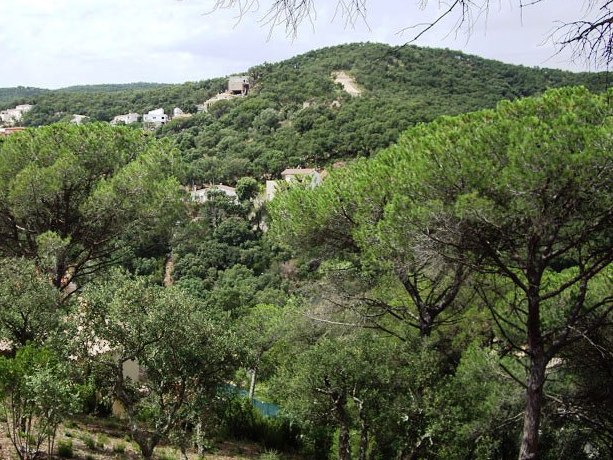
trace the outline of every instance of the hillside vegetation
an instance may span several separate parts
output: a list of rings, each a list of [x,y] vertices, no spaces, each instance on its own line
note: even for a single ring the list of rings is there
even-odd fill
[[[88,460],[140,455],[143,459],[206,458],[229,441],[252,447],[248,458],[341,460],[434,459],[609,459],[613,457],[612,372],[613,343],[611,281],[613,205],[613,111],[606,76],[516,67],[444,50],[357,44],[319,50],[276,64],[263,64],[248,70],[253,85],[248,96],[217,102],[207,112],[177,119],[154,131],[100,122],[51,124],[0,136],[0,339],[5,356],[0,357],[1,448],[24,460],[38,460],[43,453]],[[117,113],[178,106],[186,110],[225,89],[226,78],[195,83],[109,92],[53,91],[31,97],[36,106],[24,122],[34,127],[77,111],[105,121]],[[262,180],[295,166],[327,166],[327,174],[299,175],[294,181],[279,181],[275,199],[263,200]],[[236,187],[205,187],[191,200],[186,185],[216,181],[235,183]],[[361,91],[353,97],[334,78],[341,74]],[[112,434],[94,428],[113,425]],[[548,88],[568,84],[586,87]]]
[[[605,74],[572,73],[557,70],[520,67],[468,55],[456,51],[366,43],[336,46],[313,51],[276,64],[265,63],[247,70],[255,85],[249,97],[218,102],[210,111],[186,120],[177,120],[159,131],[159,135],[175,139],[189,167],[183,180],[187,182],[234,182],[242,176],[265,177],[274,176],[288,166],[323,166],[340,159],[368,156],[394,142],[403,130],[420,122],[428,122],[443,114],[451,115],[493,106],[500,100],[540,94],[547,88],[582,84],[595,91],[603,91],[608,81]],[[146,89],[139,83],[122,90],[122,85],[86,86],[43,92],[26,99],[36,106],[25,119],[25,125],[36,126],[62,120],[75,113],[89,116],[92,120],[109,121],[116,115],[131,112],[142,113],[162,106],[169,114],[175,106],[194,114],[197,105],[226,89],[226,79],[216,79]],[[334,82],[333,73],[342,70],[355,79],[362,92],[361,97],[352,97]]]

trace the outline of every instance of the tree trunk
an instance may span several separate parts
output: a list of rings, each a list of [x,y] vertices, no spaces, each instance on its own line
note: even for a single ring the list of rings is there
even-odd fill
[[[196,441],[197,453],[199,457],[203,457],[204,455],[204,436],[202,427],[202,423],[203,422],[199,421],[196,425]]]
[[[249,371],[250,375],[250,385],[249,392],[248,396],[251,401],[253,401],[254,397],[256,383],[257,371],[257,367],[255,367]]]
[[[533,350],[530,362],[530,373],[527,380],[526,401],[522,439],[519,458],[521,460],[534,460],[538,459],[538,451],[540,418],[543,401],[543,387],[545,379],[545,373],[546,363],[543,349],[541,345],[538,350]]]
[[[152,458],[154,450],[158,443],[161,438],[156,434],[147,433],[145,430],[141,430],[137,428],[131,429],[131,434],[134,440],[140,448],[143,459],[148,460]]]
[[[367,460],[369,440],[368,431],[368,426],[366,423],[362,422],[360,433],[359,457],[359,460]]]
[[[149,443],[145,442],[142,443],[135,440],[139,446],[142,456],[144,460],[150,460],[152,457],[155,446],[150,445]]]
[[[420,311],[420,319],[419,323],[420,337],[425,338],[431,335],[434,323],[434,318],[428,308],[424,306],[423,311]]]
[[[539,292],[541,272],[537,267],[537,263],[532,263],[527,273],[529,284],[527,295],[528,306],[527,329],[528,354],[530,358],[530,369],[527,381],[524,421],[520,451],[519,460],[537,460],[539,452],[539,434],[540,418],[543,401],[543,389],[545,378],[546,359],[540,321],[540,297]]]
[[[339,426],[338,451],[338,460],[351,460],[350,431],[350,425],[349,416],[346,410],[347,399],[345,394],[334,397],[334,408]]]
[[[351,456],[350,435],[349,427],[347,422],[343,421],[340,425],[339,434],[339,443],[338,460],[351,460]]]

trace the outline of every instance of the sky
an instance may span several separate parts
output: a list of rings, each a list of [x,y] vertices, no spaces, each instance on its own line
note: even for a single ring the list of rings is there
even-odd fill
[[[424,0],[367,0],[367,22],[360,20],[348,27],[340,15],[335,13],[336,0],[312,0],[318,12],[311,22],[304,22],[296,37],[288,37],[282,27],[272,30],[260,21],[270,1],[260,0],[260,9],[240,16],[237,9],[212,11],[216,0],[0,0],[0,87],[25,86],[56,88],[84,84],[146,82],[175,83],[208,79],[245,71],[250,67],[265,62],[277,62],[314,49],[350,42],[374,42],[402,45],[414,39],[415,30],[409,27],[431,20],[441,13],[445,1],[430,0],[425,8],[418,7]],[[521,10],[519,0],[490,0],[490,11],[478,18],[470,34],[463,30],[454,33],[455,18],[448,18],[412,44],[423,46],[455,49],[508,63],[581,71],[592,70],[584,61],[573,61],[569,52],[557,54],[550,36],[557,22],[582,18],[586,12],[584,0],[546,0]]]

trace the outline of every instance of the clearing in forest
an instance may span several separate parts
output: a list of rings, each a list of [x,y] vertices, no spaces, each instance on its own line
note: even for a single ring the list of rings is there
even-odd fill
[[[333,72],[332,76],[334,79],[335,83],[340,83],[343,87],[346,92],[352,96],[358,96],[361,94],[361,90],[358,87],[353,77],[348,74],[344,71],[337,72]]]

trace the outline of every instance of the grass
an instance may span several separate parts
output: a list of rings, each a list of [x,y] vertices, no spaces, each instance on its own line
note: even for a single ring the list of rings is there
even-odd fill
[[[119,442],[113,445],[113,452],[122,454],[125,453],[126,448],[126,444],[123,442]]]

